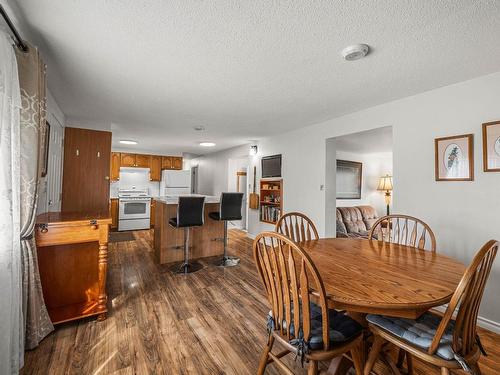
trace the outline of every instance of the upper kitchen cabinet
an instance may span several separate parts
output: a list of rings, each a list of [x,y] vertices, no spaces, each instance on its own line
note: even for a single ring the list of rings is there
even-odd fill
[[[150,170],[150,180],[153,181],[160,181],[161,177],[162,161],[162,157],[160,156],[152,155],[151,157]]]
[[[94,212],[109,213],[109,204],[111,140],[111,132],[66,127],[64,141],[63,183],[62,192],[62,212]]]
[[[120,160],[120,166],[123,167],[135,167],[136,161],[136,154],[125,153],[121,153]]]
[[[183,165],[183,161],[182,157],[172,157],[172,169],[178,170],[182,170]]]
[[[120,153],[115,152],[111,152],[111,160],[110,177],[111,181],[118,181],[119,179],[120,165],[121,164],[120,157]]]
[[[172,156],[163,156],[162,159],[162,169],[167,169],[182,170],[182,157]]]
[[[151,160],[151,155],[136,154],[135,157],[136,157],[135,166],[135,167],[146,168],[150,168]]]

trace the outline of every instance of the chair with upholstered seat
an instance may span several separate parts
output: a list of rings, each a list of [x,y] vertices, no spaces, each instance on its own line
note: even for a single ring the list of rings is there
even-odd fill
[[[303,214],[299,212],[291,212],[281,216],[278,220],[275,228],[276,232],[280,233],[292,239],[293,241],[298,242],[313,240],[313,239],[317,240],[319,237],[317,230],[314,224],[310,218]]]
[[[463,369],[473,374],[480,375],[481,373],[478,362],[482,349],[476,330],[476,325],[479,307],[490,271],[498,250],[498,242],[491,240],[484,245],[476,255],[464,274],[443,316],[439,317],[429,312],[425,313],[416,320],[388,317],[379,315],[368,315],[369,328],[374,335],[374,340],[364,372],[365,375],[369,374],[385,342],[390,342],[423,361],[439,367],[443,375],[450,374],[449,369]],[[455,320],[451,319],[458,306],[458,312]]]
[[[203,268],[201,264],[197,262],[189,262],[189,227],[202,226],[204,222],[204,205],[205,197],[200,197],[180,196],[178,200],[177,213],[176,217],[169,219],[169,224],[170,226],[184,230],[184,261],[179,265],[174,265],[171,270],[177,273],[183,273],[185,274],[195,272]]]
[[[397,243],[402,245],[416,247],[416,248],[429,250],[434,252],[436,249],[436,241],[434,233],[428,225],[420,219],[405,215],[395,214],[385,216],[378,219],[371,228],[368,234],[368,239],[376,239],[383,242]]]
[[[309,363],[308,374],[318,374],[318,362],[329,360],[350,352],[358,375],[362,374],[363,368],[362,350],[363,328],[359,323],[343,313],[328,308],[325,289],[320,274],[308,254],[293,240],[281,234],[273,232],[263,232],[257,236],[253,244],[253,250],[255,262],[266,291],[271,310],[267,317],[269,337],[259,363],[258,374],[263,374],[268,363],[275,363],[280,369],[288,374],[293,373],[280,359],[290,353],[295,353],[298,358]],[[276,354],[271,352],[275,341],[280,342],[286,350]]]

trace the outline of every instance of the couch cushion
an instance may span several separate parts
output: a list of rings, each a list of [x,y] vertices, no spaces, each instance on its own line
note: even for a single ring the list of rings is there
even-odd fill
[[[340,211],[343,221],[347,229],[348,233],[355,233],[366,232],[367,229],[362,217],[361,212],[357,207],[338,207],[337,209]]]
[[[336,233],[337,237],[347,237],[347,229],[345,225],[342,220],[342,217],[339,210],[337,208],[336,213]]]
[[[329,321],[330,331],[329,329],[330,346],[346,342],[360,334],[364,328],[359,323],[342,312],[332,309],[328,309]],[[320,306],[311,302],[310,306],[311,326],[310,337],[308,341],[309,348],[313,350],[319,350],[323,349],[322,327],[322,314]],[[290,333],[294,336],[293,314],[292,310],[292,323],[290,329]],[[268,316],[272,318],[272,314],[270,311]],[[283,325],[286,329],[286,322],[283,322]],[[296,340],[291,340],[292,345]]]
[[[357,206],[361,213],[363,222],[364,222],[367,230],[370,230],[374,223],[378,220],[378,216],[375,210],[372,206],[368,205],[363,205],[361,206]]]
[[[402,318],[398,318],[371,314],[367,316],[367,320],[371,323],[410,343],[423,349],[428,350],[430,346],[441,319],[440,317],[428,312],[427,312],[415,320]],[[451,321],[442,337],[436,354],[440,357],[447,360],[455,360],[452,346],[454,323],[455,322]]]

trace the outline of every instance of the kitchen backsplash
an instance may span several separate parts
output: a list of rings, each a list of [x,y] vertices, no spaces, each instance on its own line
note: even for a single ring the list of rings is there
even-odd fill
[[[118,198],[118,189],[123,189],[130,188],[134,187],[139,188],[147,187],[151,196],[159,196],[159,191],[160,183],[156,182],[150,181],[149,169],[145,168],[121,168],[120,173],[120,180],[115,182],[111,182],[110,187],[110,198]]]

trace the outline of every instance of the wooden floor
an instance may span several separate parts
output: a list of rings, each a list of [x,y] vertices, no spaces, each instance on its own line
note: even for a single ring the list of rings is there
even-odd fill
[[[55,332],[48,336],[37,349],[26,353],[25,364],[22,374],[251,374],[255,374],[261,350],[266,339],[265,317],[269,309],[253,263],[250,240],[240,231],[231,231],[230,253],[241,257],[241,264],[236,267],[224,269],[208,264],[204,270],[186,276],[172,275],[165,266],[158,266],[153,262],[152,247],[152,237],[149,231],[135,232],[137,241],[110,243],[108,278],[109,314],[107,320],[100,322],[90,319],[58,326]],[[481,359],[483,374],[500,374],[500,336],[486,331],[481,331],[481,337],[489,356]],[[439,370],[425,367],[417,361],[415,375],[439,374]],[[306,373],[290,354],[289,365],[295,365],[297,375]],[[274,365],[269,365],[267,374],[279,374]]]

